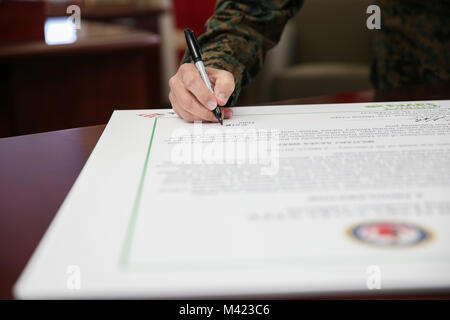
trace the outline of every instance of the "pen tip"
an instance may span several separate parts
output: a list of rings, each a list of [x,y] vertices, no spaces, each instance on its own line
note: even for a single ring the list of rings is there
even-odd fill
[[[219,119],[220,124],[223,125],[223,119]]]

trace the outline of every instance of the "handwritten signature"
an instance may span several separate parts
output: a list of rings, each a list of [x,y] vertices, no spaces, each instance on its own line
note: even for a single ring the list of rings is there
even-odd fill
[[[440,115],[438,116],[432,116],[416,117],[415,123],[416,122],[427,122],[436,121],[441,119],[445,119],[447,117],[444,115]]]

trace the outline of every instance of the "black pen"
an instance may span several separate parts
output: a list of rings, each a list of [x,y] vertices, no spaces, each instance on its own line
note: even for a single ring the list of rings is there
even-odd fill
[[[211,85],[209,78],[206,72],[205,67],[202,60],[200,47],[193,31],[189,29],[185,29],[184,31],[187,44],[191,57],[195,65],[207,87],[213,92],[214,92]],[[223,126],[223,121],[221,109],[218,105],[213,111],[214,115]]]

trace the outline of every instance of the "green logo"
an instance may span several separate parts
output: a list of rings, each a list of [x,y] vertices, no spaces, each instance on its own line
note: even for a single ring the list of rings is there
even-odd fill
[[[401,103],[397,104],[386,104],[370,105],[366,105],[365,108],[381,108],[384,110],[410,110],[431,109],[436,109],[440,108],[440,106],[436,104],[432,103]]]

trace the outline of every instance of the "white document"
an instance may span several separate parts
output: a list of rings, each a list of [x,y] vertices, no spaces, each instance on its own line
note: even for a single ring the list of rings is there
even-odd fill
[[[17,298],[125,298],[216,297],[338,294],[354,292],[367,295],[396,290],[449,289],[450,283],[450,101],[405,102],[253,107],[234,108],[234,117],[219,124],[186,123],[168,110],[115,111],[92,154],[15,287]]]

